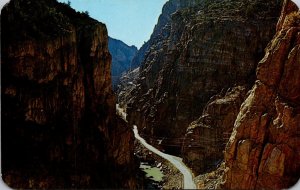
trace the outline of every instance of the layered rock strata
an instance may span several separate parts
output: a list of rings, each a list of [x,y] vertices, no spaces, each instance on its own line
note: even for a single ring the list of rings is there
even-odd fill
[[[137,80],[141,70],[140,67],[142,68],[146,60],[145,60],[152,51],[156,51],[157,48],[161,48],[163,41],[167,40],[169,36],[170,28],[172,20],[172,14],[179,10],[197,5],[198,4],[203,4],[202,0],[188,0],[190,1],[182,0],[170,0],[163,6],[162,13],[159,17],[158,22],[155,26],[150,38],[147,42],[145,42],[132,59],[131,66],[133,73],[127,73],[121,81],[121,85],[118,89],[120,102],[119,103],[123,105],[124,109],[129,104],[133,102],[131,99],[136,96],[136,92],[134,91],[135,87],[130,84],[124,84],[123,79],[128,82],[127,76],[134,75],[134,78],[131,77],[130,81],[136,85],[137,85]],[[134,70],[137,69],[139,70]]]
[[[300,176],[300,135],[300,74],[300,13],[298,8],[289,0],[285,0],[275,36],[268,46],[264,57],[260,62],[257,69],[257,79],[248,97],[242,105],[241,109],[235,122],[234,129],[226,148],[225,157],[226,170],[224,187],[230,189],[281,189],[288,188],[297,182]]]
[[[67,5],[58,3],[54,0],[29,1],[25,0],[11,0],[9,4],[3,8],[1,13],[2,61],[2,124],[1,128],[2,140],[2,178],[11,188],[40,189],[93,188],[115,188],[119,187],[134,188],[135,182],[133,175],[134,166],[133,157],[133,135],[130,129],[120,120],[116,117],[115,102],[112,90],[110,70],[111,66],[111,58],[108,48],[108,37],[105,25],[90,18],[85,13],[77,13]]]
[[[241,85],[252,85],[255,77],[255,70],[258,62],[263,56],[265,47],[275,33],[275,27],[280,11],[280,1],[227,1],[196,1],[187,6],[182,7],[175,13],[167,17],[169,21],[159,20],[157,27],[166,23],[154,40],[140,67],[140,74],[135,91],[131,93],[132,97],[128,106],[129,122],[138,126],[142,132],[156,138],[175,138],[173,143],[178,139],[183,137],[189,124],[200,116],[204,107],[211,97],[221,92],[222,90]],[[185,2],[171,0],[166,3],[165,8],[174,3],[178,5]],[[182,145],[177,142],[178,147]],[[164,8],[162,15],[165,15]]]
[[[142,46],[134,57],[131,63],[132,67],[132,69],[134,69],[140,66],[144,60],[147,54],[149,53],[151,46],[159,42],[162,38],[166,37],[166,31],[168,34],[168,27],[170,26],[171,18],[172,14],[181,9],[193,6],[197,4],[201,4],[203,0],[188,0],[190,1],[182,0],[172,0],[170,1],[169,1],[163,6],[162,13],[159,17],[158,22],[154,28],[153,32],[151,35],[150,39],[142,45]]]
[[[204,109],[202,116],[195,121],[191,123],[185,136],[182,148],[182,154],[183,160],[193,171],[195,175],[206,172],[209,170],[215,169],[224,159],[224,150],[232,131],[235,120],[240,110],[240,107],[246,96],[247,88],[243,86],[237,86],[212,97]]]

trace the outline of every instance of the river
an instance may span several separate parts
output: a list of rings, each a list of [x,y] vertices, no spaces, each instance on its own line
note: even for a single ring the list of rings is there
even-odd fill
[[[167,160],[171,163],[183,174],[184,178],[184,189],[196,189],[196,186],[193,180],[193,176],[189,168],[188,169],[184,163],[183,163],[181,158],[177,157],[172,155],[166,154],[160,151],[146,142],[139,134],[138,131],[137,126],[132,126],[134,127],[133,129],[135,137],[139,142],[149,150]]]

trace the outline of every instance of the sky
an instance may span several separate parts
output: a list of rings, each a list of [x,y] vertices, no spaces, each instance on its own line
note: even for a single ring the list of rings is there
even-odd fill
[[[70,0],[72,7],[78,11],[88,11],[90,16],[99,21],[105,23],[108,29],[109,36],[121,40],[129,45],[134,45],[140,48],[143,43],[149,39],[153,31],[154,27],[157,22],[159,16],[163,5],[167,0]],[[10,0],[0,0],[0,8],[1,8]],[[293,0],[297,4],[300,8],[300,0]],[[67,0],[57,0],[63,2],[67,2]]]
[[[10,1],[8,0],[0,0],[0,8],[2,9],[3,6],[8,2]]]
[[[78,11],[88,11],[90,16],[95,19],[106,24],[108,31],[109,36],[121,40],[130,46],[134,45],[140,48],[146,40],[148,41],[160,14],[163,6],[167,0],[70,0],[71,4],[71,7]],[[67,0],[58,0],[61,2],[67,2]]]
[[[110,37],[121,40],[130,46],[134,45],[140,48],[144,42],[148,41],[160,14],[163,6],[168,0],[70,0],[71,4],[71,7],[78,11],[88,11],[90,16],[95,19],[106,24],[108,31]],[[0,5],[1,9],[9,0],[0,0]],[[60,2],[67,2],[67,0],[57,0]]]

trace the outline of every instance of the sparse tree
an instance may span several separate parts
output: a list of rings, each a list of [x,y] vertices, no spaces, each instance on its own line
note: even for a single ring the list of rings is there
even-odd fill
[[[90,12],[86,11],[83,13],[89,16],[89,13]]]

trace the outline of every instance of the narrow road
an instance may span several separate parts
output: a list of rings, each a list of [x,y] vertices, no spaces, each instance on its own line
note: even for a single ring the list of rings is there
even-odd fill
[[[138,133],[137,125],[136,127],[134,124],[133,128],[134,134],[136,139],[140,141],[141,144],[154,153],[169,161],[170,162],[183,174],[184,178],[184,189],[196,189],[196,186],[193,180],[193,177],[191,172],[181,160],[181,158],[167,154],[164,153],[160,151],[146,142]]]

